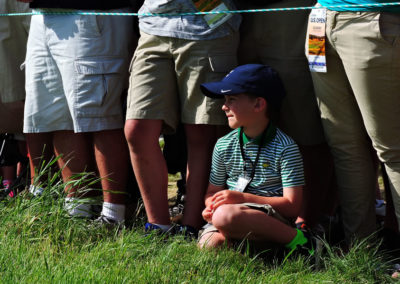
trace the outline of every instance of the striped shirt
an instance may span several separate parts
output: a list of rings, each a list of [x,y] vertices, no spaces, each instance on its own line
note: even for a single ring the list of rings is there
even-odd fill
[[[284,187],[304,186],[304,181],[302,157],[294,140],[278,129],[273,126],[274,135],[261,148],[259,160],[257,164],[254,177],[247,191],[245,192],[263,196],[282,196]],[[212,159],[212,164],[210,176],[210,183],[216,186],[227,186],[229,190],[234,190],[238,179],[243,173],[244,167],[243,160],[241,155],[239,137],[240,131],[236,129],[218,140],[215,146]],[[249,159],[254,163],[257,155],[259,138],[249,139],[243,134],[244,138],[243,141],[247,171],[251,172],[252,165]]]

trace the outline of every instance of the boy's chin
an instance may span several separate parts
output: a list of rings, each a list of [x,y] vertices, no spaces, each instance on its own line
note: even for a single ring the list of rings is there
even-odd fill
[[[232,129],[236,129],[240,127],[241,126],[237,123],[232,122],[228,122],[229,127]]]

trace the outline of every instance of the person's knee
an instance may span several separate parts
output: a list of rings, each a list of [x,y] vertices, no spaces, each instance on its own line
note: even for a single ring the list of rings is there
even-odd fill
[[[237,206],[232,204],[226,204],[217,208],[214,213],[212,219],[212,224],[221,231],[224,232],[230,231],[230,229],[238,223],[241,216],[241,212],[240,207]]]
[[[155,129],[154,125],[144,120],[127,120],[124,129],[125,136],[128,143],[130,149],[135,152],[140,151],[147,147],[154,144],[157,146],[158,144],[158,139],[160,132]]]

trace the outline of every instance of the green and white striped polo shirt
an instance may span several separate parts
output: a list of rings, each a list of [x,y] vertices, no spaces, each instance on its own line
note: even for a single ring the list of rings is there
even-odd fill
[[[273,131],[272,136],[264,142],[256,169],[254,178],[246,192],[263,196],[282,196],[284,187],[304,186],[304,179],[302,158],[297,145],[294,140],[277,128],[271,125],[268,130],[267,136],[271,136],[271,131]],[[239,176],[242,175],[244,170],[243,161],[240,151],[239,137],[240,129],[236,129],[218,140],[214,148],[210,178],[210,183],[217,186],[227,186],[229,190],[234,190]],[[251,173],[252,166],[249,159],[254,163],[257,155],[260,137],[250,140],[243,134],[244,151],[246,156],[246,168]]]

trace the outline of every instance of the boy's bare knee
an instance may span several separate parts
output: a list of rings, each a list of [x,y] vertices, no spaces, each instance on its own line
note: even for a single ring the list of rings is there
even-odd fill
[[[226,231],[227,230],[236,224],[241,214],[241,211],[239,206],[231,204],[226,204],[217,208],[213,215],[212,220],[212,224],[217,228],[222,231]]]

